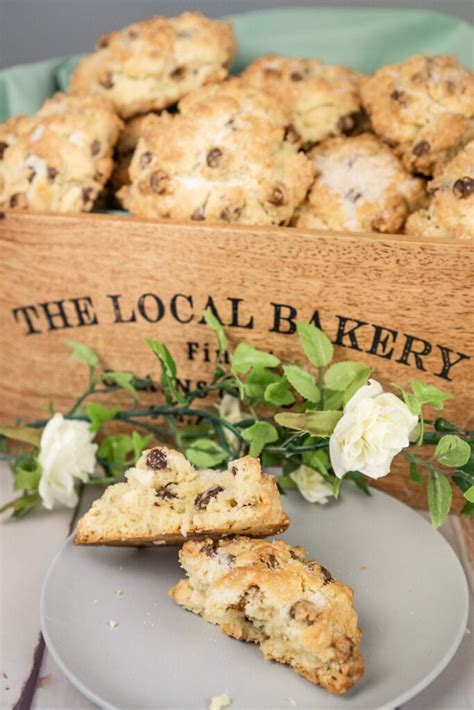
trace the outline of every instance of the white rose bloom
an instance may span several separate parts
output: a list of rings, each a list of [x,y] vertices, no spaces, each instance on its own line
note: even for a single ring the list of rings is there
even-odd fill
[[[310,467],[302,464],[298,469],[289,474],[291,479],[295,482],[302,496],[309,502],[314,503],[326,504],[329,497],[334,496],[332,486],[324,480],[320,474]]]
[[[94,470],[96,460],[95,456],[98,446],[93,441],[94,433],[90,431],[88,422],[64,419],[62,414],[56,413],[47,424],[42,433],[40,444],[40,452],[38,458],[42,472],[38,490],[45,508],[52,509],[56,501],[68,507],[73,507],[77,502],[78,497],[75,488],[75,479],[86,482],[89,476]]]
[[[401,450],[409,445],[409,436],[418,425],[418,417],[412,414],[403,401],[392,393],[384,393],[380,384],[374,380],[369,380],[369,384],[360,388],[345,406],[343,415],[337,424],[330,438],[330,456],[332,467],[336,475],[341,479],[348,471],[358,471],[374,479],[382,477],[389,473],[392,460]]]
[[[220,402],[218,410],[221,418],[232,424],[237,423],[242,420],[242,414],[240,404],[240,399],[228,393],[225,393]],[[224,430],[224,435],[228,443],[232,445],[238,440],[235,434],[226,428]]]

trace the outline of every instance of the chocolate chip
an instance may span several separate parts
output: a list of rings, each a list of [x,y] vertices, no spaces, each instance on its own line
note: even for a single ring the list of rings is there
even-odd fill
[[[264,70],[264,74],[267,76],[274,76],[272,77],[277,78],[281,77],[281,71],[273,67],[266,67]]]
[[[92,195],[94,191],[92,187],[87,187],[82,189],[82,195],[83,203],[85,204],[93,200],[93,199]]]
[[[31,184],[36,175],[36,170],[32,167],[30,167],[30,173],[28,177],[28,182]]]
[[[269,197],[268,198],[268,202],[276,206],[281,206],[284,202],[284,195],[282,190],[278,187],[274,187]]]
[[[277,559],[275,555],[274,554],[270,554],[265,562],[268,568],[273,569],[279,568],[279,564]]]
[[[299,72],[295,71],[290,74],[290,79],[295,82],[301,81],[303,79],[303,75]]]
[[[456,83],[454,82],[455,81],[449,80],[446,82],[446,86],[448,93],[453,94],[456,92]]]
[[[113,88],[114,85],[112,72],[108,71],[110,72],[106,72],[103,76],[98,79],[98,83],[105,89],[109,89]]]
[[[178,497],[176,493],[172,491],[166,486],[165,486],[158,490],[157,490],[155,494],[157,498],[159,498],[163,500],[168,500],[175,499]]]
[[[235,563],[236,559],[236,556],[233,554],[228,554],[226,558],[226,562],[229,566],[233,567]]]
[[[9,146],[9,144],[8,143],[4,141],[0,141],[0,159],[3,159],[3,156],[6,150]]]
[[[350,190],[345,194],[345,198],[349,200],[353,203],[356,203],[361,197],[362,195],[363,194],[356,189],[354,188]]]
[[[100,151],[101,147],[100,142],[96,139],[92,141],[90,149],[91,149],[91,155],[94,156],[98,155]]]
[[[140,167],[143,169],[148,166],[151,162],[153,158],[153,154],[149,151],[145,151],[140,157],[139,162]]]
[[[59,171],[56,168],[52,167],[48,167],[47,170],[48,179],[52,182],[54,181],[57,176]]]
[[[191,214],[191,220],[196,221],[201,221],[205,220],[205,218],[204,207],[199,207],[194,210]]]
[[[161,170],[156,170],[151,174],[150,179],[150,186],[153,191],[159,194],[165,193],[166,189],[166,184],[169,176],[165,171]]]
[[[467,176],[465,176],[455,181],[452,190],[456,198],[461,199],[465,199],[471,196],[474,192],[474,179]]]
[[[186,68],[182,66],[177,66],[170,74],[170,78],[171,78],[178,81],[184,78],[186,73]]]
[[[28,206],[28,202],[25,193],[16,193],[11,196],[9,203],[11,208],[17,207],[21,208],[25,208]]]
[[[206,161],[208,166],[215,169],[218,165],[223,154],[221,149],[217,148],[211,149],[207,155]]]
[[[0,211],[0,220],[2,220],[6,218],[6,216],[4,212]]]
[[[396,101],[400,101],[404,95],[404,92],[398,90],[394,90],[390,95],[390,98]]]
[[[310,626],[314,624],[319,615],[319,613],[315,606],[310,602],[302,599],[301,601],[295,602],[290,609],[289,614],[290,618],[300,623]]]
[[[212,541],[212,542],[204,544],[201,548],[201,552],[203,552],[207,557],[211,558],[216,556],[217,552],[217,541]]]
[[[343,116],[338,120],[337,127],[340,132],[345,133],[349,132],[354,126],[354,116],[350,115]]]
[[[296,560],[301,561],[301,557],[299,554],[295,553],[293,549],[290,549],[290,555],[292,559]]]
[[[238,472],[238,469],[236,465],[232,465],[231,464],[230,471],[233,476],[236,476]]]
[[[134,30],[135,29],[130,29],[127,34],[130,39],[134,39],[138,38],[139,34],[138,31]]]
[[[320,572],[323,576],[324,581],[323,582],[323,586],[330,583],[334,581],[334,580],[331,574],[325,567],[321,566],[320,567]]]
[[[284,140],[286,140],[292,144],[297,143],[301,140],[301,136],[296,129],[293,124],[290,124],[285,127],[284,132]]]
[[[430,152],[431,147],[428,141],[424,140],[422,140],[414,146],[413,151],[412,151],[414,155],[419,156],[418,157],[426,154]]]
[[[215,497],[225,489],[220,486],[216,486],[196,496],[194,503],[197,508],[201,510],[205,509],[209,503],[211,499]]]
[[[109,43],[109,38],[108,36],[104,36],[100,38],[97,44],[97,48],[99,49],[108,47]]]
[[[166,454],[162,449],[158,448],[154,448],[148,453],[146,461],[147,466],[155,470],[159,470],[165,468],[167,465],[167,458]]]

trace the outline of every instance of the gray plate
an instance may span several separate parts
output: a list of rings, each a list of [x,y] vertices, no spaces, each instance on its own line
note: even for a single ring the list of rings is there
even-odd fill
[[[334,696],[309,683],[284,666],[264,660],[257,647],[228,638],[220,630],[179,607],[167,597],[167,591],[182,575],[178,566],[176,549],[75,548],[69,538],[53,562],[44,586],[41,612],[43,634],[54,658],[69,679],[87,697],[102,707],[132,709],[206,709],[211,696],[227,692],[232,699],[232,709],[260,710],[292,707],[288,698],[295,700],[298,709],[362,708],[366,710],[396,706],[414,696],[441,672],[457,649],[465,629],[468,610],[467,584],[461,565],[446,541],[420,515],[391,497],[376,491],[370,500],[357,491],[345,490],[341,501],[322,507],[306,503],[296,491],[284,498],[284,505],[293,522],[284,539],[293,544],[301,544],[337,577],[355,589],[355,603],[364,633],[362,645],[366,663],[366,675],[347,696]],[[110,629],[109,620],[118,621],[118,627]]]

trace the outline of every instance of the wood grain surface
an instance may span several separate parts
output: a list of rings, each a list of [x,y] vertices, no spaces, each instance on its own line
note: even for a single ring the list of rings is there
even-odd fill
[[[373,367],[375,377],[384,383],[408,384],[415,377],[434,384],[456,396],[447,406],[446,416],[467,427],[472,416],[472,298],[473,250],[467,242],[388,235],[339,234],[282,228],[175,224],[96,214],[68,216],[7,212],[0,222],[0,347],[3,396],[0,406],[0,421],[13,424],[19,412],[28,418],[44,414],[49,399],[61,410],[84,388],[85,370],[70,361],[66,338],[86,343],[99,352],[106,367],[133,370],[136,374],[158,373],[156,359],[143,343],[145,336],[165,341],[178,363],[182,387],[209,377],[215,347],[212,335],[201,321],[204,308],[213,306],[226,328],[232,346],[244,339],[290,360],[304,361],[294,330],[296,320],[314,320],[336,344],[336,358],[363,360]],[[376,484],[414,505],[426,506],[424,497],[399,468],[388,478]]]

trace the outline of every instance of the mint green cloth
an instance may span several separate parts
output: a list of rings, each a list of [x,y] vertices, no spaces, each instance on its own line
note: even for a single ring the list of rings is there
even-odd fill
[[[248,63],[262,54],[273,52],[296,56],[318,57],[329,63],[343,64],[365,72],[371,72],[383,64],[399,61],[412,54],[419,53],[434,54],[453,53],[466,65],[472,67],[474,63],[474,31],[471,25],[451,17],[428,11],[371,9],[294,8],[250,12],[231,16],[239,41],[239,48],[234,70],[238,72]],[[69,75],[78,60],[76,56],[64,59],[56,59],[10,68],[0,72],[0,122],[17,113],[33,113],[51,93],[67,87]]]

